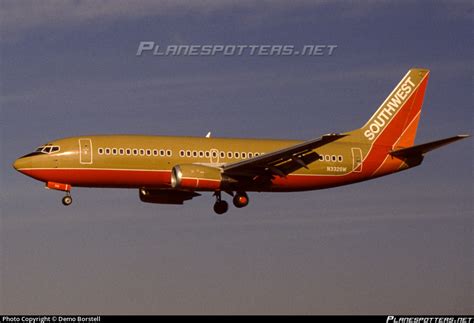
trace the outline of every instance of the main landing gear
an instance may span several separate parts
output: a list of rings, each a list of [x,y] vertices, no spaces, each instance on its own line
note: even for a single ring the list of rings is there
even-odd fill
[[[216,191],[214,194],[216,197],[216,201],[213,208],[216,213],[220,215],[225,213],[228,209],[228,203],[225,201],[221,199],[221,193],[220,191]]]
[[[238,192],[234,195],[233,200],[233,202],[234,206],[238,208],[242,208],[248,205],[249,201],[248,195],[244,192]]]
[[[220,215],[226,213],[228,210],[228,203],[224,200],[222,200],[221,191],[216,191],[213,196],[216,196],[216,201],[213,208],[216,213]],[[242,208],[248,205],[249,201],[248,195],[244,192],[238,192],[234,195],[233,200],[233,202],[234,206],[238,208]]]

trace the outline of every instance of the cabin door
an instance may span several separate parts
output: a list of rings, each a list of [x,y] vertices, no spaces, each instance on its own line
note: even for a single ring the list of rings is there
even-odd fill
[[[362,170],[362,152],[361,148],[354,147],[352,148],[351,149],[352,153],[353,171],[354,172],[361,172]]]
[[[80,164],[92,164],[93,160],[93,156],[92,145],[91,139],[87,138],[81,138],[80,140],[79,138],[80,154]]]

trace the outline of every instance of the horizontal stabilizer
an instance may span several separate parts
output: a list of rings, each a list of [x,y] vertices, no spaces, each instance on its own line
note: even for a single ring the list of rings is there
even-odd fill
[[[395,157],[406,158],[415,156],[419,156],[423,155],[428,152],[459,140],[469,137],[469,135],[463,135],[459,135],[423,144],[417,145],[411,147],[395,150],[390,152],[390,156],[391,155]]]

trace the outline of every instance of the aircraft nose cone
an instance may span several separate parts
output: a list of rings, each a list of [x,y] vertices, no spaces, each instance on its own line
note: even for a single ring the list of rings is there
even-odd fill
[[[16,159],[12,165],[14,169],[20,172],[24,168],[31,167],[31,160],[28,160],[30,159],[26,157],[22,157],[17,159]]]
[[[12,165],[12,167],[16,170],[18,170],[20,166],[20,163],[18,159],[14,161]]]

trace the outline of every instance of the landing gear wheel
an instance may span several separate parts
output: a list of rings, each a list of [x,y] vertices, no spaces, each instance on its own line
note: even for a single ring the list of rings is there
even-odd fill
[[[228,210],[228,203],[225,201],[224,201],[220,200],[222,201],[218,201],[214,204],[214,208],[213,206],[215,212],[220,215],[226,213]]]
[[[249,201],[248,195],[244,192],[237,192],[233,199],[233,203],[235,207],[240,208],[242,208],[248,205]]]
[[[215,191],[214,194],[215,198],[216,196],[216,201],[213,208],[216,213],[220,215],[223,214],[228,211],[228,204],[226,201],[222,200],[221,193],[221,191]]]
[[[62,200],[62,204],[66,206],[67,206],[71,205],[72,201],[72,197],[68,195],[66,196],[64,196]]]

